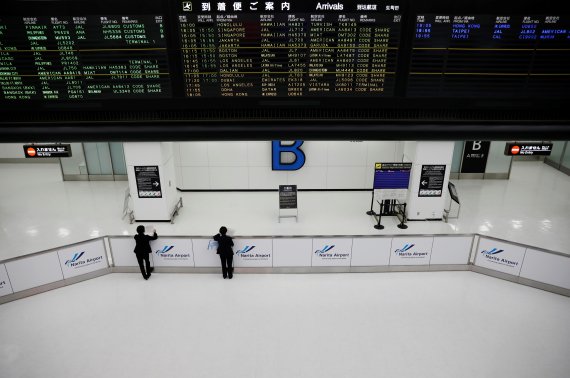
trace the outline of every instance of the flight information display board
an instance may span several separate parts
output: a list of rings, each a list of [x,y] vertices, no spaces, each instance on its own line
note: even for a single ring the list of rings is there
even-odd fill
[[[0,100],[69,100],[171,97],[171,89],[163,15],[91,15],[53,16],[0,16]]]
[[[361,96],[370,97],[393,96],[400,35],[401,14],[399,5],[382,5],[371,0],[328,2],[297,0],[293,1],[183,1],[179,10],[178,21],[186,97],[352,97]]]
[[[463,15],[441,14],[420,14],[415,16],[415,26],[407,93],[408,97],[568,97],[570,81],[570,18],[553,15]]]

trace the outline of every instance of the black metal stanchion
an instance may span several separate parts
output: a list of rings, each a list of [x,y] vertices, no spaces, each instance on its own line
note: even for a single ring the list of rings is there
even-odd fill
[[[376,214],[373,209],[374,199],[374,190],[372,190],[372,195],[371,206],[370,210],[365,213],[368,215],[376,215]]]
[[[382,201],[380,201],[380,210],[378,214],[377,213],[378,219],[378,223],[373,227],[376,229],[381,230],[385,228],[383,227],[385,226],[381,225],[381,219],[383,207],[384,206]]]
[[[403,222],[405,222],[406,204],[405,202],[403,205],[403,211],[402,214],[401,223],[397,225],[398,228],[402,229],[406,229],[409,227]],[[400,209],[401,207],[402,205],[400,205]]]

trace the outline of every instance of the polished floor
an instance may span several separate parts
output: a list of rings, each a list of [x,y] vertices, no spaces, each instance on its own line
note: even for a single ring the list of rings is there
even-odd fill
[[[0,306],[0,377],[8,378],[56,377],[61,378],[251,377],[316,378],[346,377],[529,378],[561,378],[570,376],[570,298],[470,272],[426,272],[422,273],[236,275],[233,280],[224,280],[219,274],[154,274],[147,282],[138,274],[112,274]]]
[[[385,229],[380,231],[373,229],[374,219],[364,214],[370,205],[370,192],[299,192],[299,223],[288,217],[278,224],[278,198],[276,192],[179,193],[185,204],[174,224],[166,223],[154,224],[161,235],[209,236],[216,233],[221,225],[226,225],[235,236],[276,235],[371,235],[479,233],[529,245],[570,254],[570,177],[541,162],[520,161],[513,163],[510,180],[453,180],[457,186],[462,204],[460,218],[447,223],[439,221],[421,222],[409,222],[409,229],[404,231],[397,228],[395,218],[384,218]],[[59,164],[0,164],[0,171],[0,260],[57,247],[104,235],[132,235],[137,227],[121,219],[126,182],[62,182]]]

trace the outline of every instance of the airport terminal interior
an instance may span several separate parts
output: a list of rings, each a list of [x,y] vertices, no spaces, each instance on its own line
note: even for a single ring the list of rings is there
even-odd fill
[[[0,378],[150,377],[442,377],[561,378],[570,376],[570,21],[560,1],[428,0],[363,1],[53,0],[3,0],[0,11]]]

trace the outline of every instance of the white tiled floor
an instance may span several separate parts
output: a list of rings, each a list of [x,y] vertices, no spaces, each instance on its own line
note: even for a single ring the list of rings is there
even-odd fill
[[[202,236],[214,234],[223,223],[237,236],[270,235],[363,235],[480,233],[534,246],[570,254],[570,177],[540,162],[514,162],[510,180],[455,180],[462,202],[461,217],[447,224],[443,222],[409,222],[409,229],[404,231],[397,228],[395,218],[384,218],[385,229],[379,232],[373,228],[374,220],[365,214],[370,205],[370,192],[299,192],[299,223],[294,223],[293,219],[284,219],[282,223],[277,223],[277,192],[227,193],[180,193],[185,205],[174,225],[167,223],[156,224],[159,234]],[[136,227],[121,219],[124,193],[128,182],[62,182],[59,165],[48,164],[32,165],[24,164],[2,164],[0,168],[0,260],[48,249],[104,235],[133,234]]]
[[[279,275],[237,274],[232,281],[210,274],[154,274],[147,282],[138,274],[112,274],[0,306],[0,374],[3,378],[30,377],[84,378],[237,377],[329,378],[334,377],[439,377],[561,378],[570,376],[570,298],[470,272],[427,272],[417,273]]]

